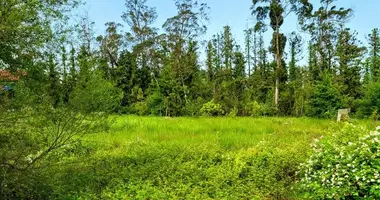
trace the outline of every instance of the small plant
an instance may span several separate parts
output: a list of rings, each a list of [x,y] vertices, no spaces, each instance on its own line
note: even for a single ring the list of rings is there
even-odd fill
[[[201,115],[204,116],[219,116],[224,114],[224,110],[223,110],[221,105],[214,102],[214,100],[211,100],[211,101],[204,104],[200,110]]]
[[[364,134],[367,131],[363,128],[347,124],[341,132],[321,141],[316,140],[313,146],[312,155],[305,163],[301,164],[300,171],[301,178],[300,183],[300,187],[303,192],[305,198],[312,199],[357,199],[361,198],[368,199],[380,199],[380,135],[379,128],[375,131]]]
[[[238,109],[235,107],[229,112],[228,116],[231,117],[236,117],[238,113]]]
[[[263,110],[262,105],[261,105],[256,101],[253,102],[249,103],[248,104],[247,106],[248,114],[251,116],[255,117],[263,115]]]

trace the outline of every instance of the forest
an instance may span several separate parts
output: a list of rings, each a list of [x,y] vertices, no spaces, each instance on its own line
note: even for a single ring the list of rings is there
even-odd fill
[[[252,0],[251,6],[242,11],[250,14],[255,22],[245,30],[239,30],[245,39],[242,46],[235,38],[230,25],[220,24],[220,31],[205,39],[212,10],[205,0],[172,0],[177,12],[159,27],[155,26],[159,14],[148,0],[125,0],[124,12],[119,13],[123,23],[107,22],[103,33],[99,35],[95,30],[95,24],[86,13],[79,13],[84,3],[79,0],[0,0],[0,199],[362,199],[380,199],[380,178],[377,170],[380,166],[380,143],[378,121],[380,114],[380,29],[375,27],[366,36],[366,41],[359,41],[357,31],[346,26],[354,16],[354,9],[336,6],[341,0]],[[351,117],[344,123],[335,123],[338,109],[348,109]],[[298,29],[284,33],[283,26],[290,16],[295,16]],[[263,39],[269,34],[271,41]]]

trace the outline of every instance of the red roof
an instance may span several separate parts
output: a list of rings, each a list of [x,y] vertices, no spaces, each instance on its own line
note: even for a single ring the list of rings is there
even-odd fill
[[[26,76],[27,74],[26,72],[22,70],[18,70],[17,72],[13,73],[9,72],[11,71],[5,70],[0,70],[0,81],[17,81],[19,80],[21,76]]]

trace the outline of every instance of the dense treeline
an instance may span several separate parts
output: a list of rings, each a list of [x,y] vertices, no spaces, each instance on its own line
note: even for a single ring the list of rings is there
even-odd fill
[[[153,26],[157,17],[156,8],[149,6],[148,0],[127,0],[125,4],[125,12],[120,14],[125,24],[109,22],[103,35],[95,36],[93,29],[94,24],[86,15],[73,23],[69,19],[69,13],[80,5],[76,0],[36,2],[7,1],[1,3],[0,55],[2,69],[14,72],[21,69],[26,71],[25,85],[36,94],[48,96],[55,106],[69,105],[71,101],[88,102],[87,109],[93,111],[107,111],[99,103],[110,104],[122,97],[117,106],[113,106],[112,112],[145,115],[171,116],[218,115],[258,116],[265,115],[332,117],[338,108],[349,108],[359,117],[370,117],[377,118],[380,105],[377,100],[380,95],[379,75],[380,67],[380,42],[379,29],[374,29],[367,37],[368,45],[364,46],[357,38],[357,32],[344,26],[353,15],[353,10],[346,8],[337,8],[335,0],[321,0],[319,4],[313,5],[308,1],[298,1],[276,0],[270,1],[254,0],[251,8],[247,8],[247,12],[251,12],[257,23],[253,27],[240,31],[246,35],[244,48],[239,46],[232,35],[230,26],[221,27],[221,31],[207,41],[200,41],[207,30],[208,14],[210,9],[207,5],[196,0],[175,0],[177,14],[167,20],[162,26],[162,31]],[[282,33],[281,28],[289,15],[297,15],[299,27],[311,36],[307,42],[298,32]],[[263,38],[264,34],[272,34],[272,40],[266,44]],[[72,100],[77,92],[84,92],[80,99]],[[307,65],[300,65],[301,61],[307,61]]]

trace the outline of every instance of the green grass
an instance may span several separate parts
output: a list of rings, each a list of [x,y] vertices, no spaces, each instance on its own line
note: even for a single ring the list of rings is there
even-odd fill
[[[255,146],[259,141],[270,141],[274,140],[282,143],[289,143],[300,140],[309,140],[323,134],[330,128],[338,126],[338,124],[328,120],[324,120],[305,118],[213,118],[174,118],[152,117],[120,116],[122,117],[117,117],[109,132],[105,133],[88,135],[84,140],[88,142],[101,145],[109,145],[116,144],[120,146],[126,145],[133,141],[140,140],[149,143],[153,143],[167,145],[179,144],[180,145],[191,145],[212,144],[226,150],[233,150]]]
[[[324,120],[305,118],[202,118],[170,118],[156,117],[114,116],[115,120],[108,132],[91,134],[87,135],[83,140],[83,146],[79,147],[74,155],[69,161],[76,163],[60,169],[61,173],[57,174],[57,169],[53,170],[56,174],[60,191],[56,198],[83,199],[287,199],[298,198],[296,191],[290,190],[297,180],[296,172],[300,163],[307,158],[313,140],[339,130],[343,125],[330,120]],[[374,127],[378,124],[370,121],[355,121],[354,123],[361,124],[370,128]]]

